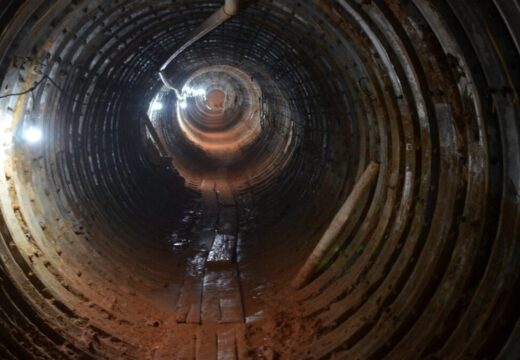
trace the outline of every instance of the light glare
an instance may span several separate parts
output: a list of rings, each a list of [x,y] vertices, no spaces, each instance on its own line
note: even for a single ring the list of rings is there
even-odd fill
[[[40,129],[36,127],[32,126],[25,130],[23,135],[24,139],[28,142],[33,143],[39,142],[42,138],[42,133]]]
[[[151,106],[151,110],[154,111],[158,111],[162,109],[163,108],[163,104],[161,102],[157,101],[153,101]]]
[[[184,88],[182,92],[182,97],[186,98],[187,97],[194,97],[201,96],[205,97],[206,96],[206,92],[204,88],[192,88],[188,86],[189,87]]]
[[[196,88],[194,92],[196,96],[205,96],[206,94],[205,90],[201,88],[198,88],[197,90]]]

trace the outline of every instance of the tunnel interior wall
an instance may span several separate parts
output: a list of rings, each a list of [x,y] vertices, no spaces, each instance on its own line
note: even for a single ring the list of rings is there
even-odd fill
[[[520,166],[518,90],[520,86],[519,5],[512,1],[413,0],[263,1],[244,0],[239,14],[182,54],[171,80],[180,85],[197,69],[217,65],[233,66],[251,75],[265,93],[266,118],[262,131],[229,166],[242,212],[246,242],[243,261],[249,272],[287,283],[308,254],[370,160],[381,164],[376,186],[367,192],[310,284],[294,294],[302,306],[303,317],[319,321],[312,344],[300,344],[309,358],[458,358],[514,358],[519,352],[519,220]],[[164,283],[175,270],[167,237],[187,209],[194,209],[201,174],[213,169],[204,154],[181,135],[173,116],[173,94],[165,95],[165,112],[153,119],[179,168],[155,160],[147,148],[143,118],[151,101],[162,88],[156,71],[182,38],[221,5],[219,1],[3,1],[0,13],[0,114],[2,130],[0,168],[1,239],[0,244],[0,351],[7,358],[137,358],[150,352],[147,341],[162,330],[146,324],[160,313],[140,301],[137,295]],[[42,130],[43,142],[32,144],[23,138],[31,126]]]

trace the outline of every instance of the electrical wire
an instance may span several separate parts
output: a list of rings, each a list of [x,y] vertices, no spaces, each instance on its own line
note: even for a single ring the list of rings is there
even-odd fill
[[[75,103],[79,103],[80,102],[78,100],[63,91],[63,89],[49,76],[48,75],[44,75],[41,79],[34,83],[34,85],[30,88],[26,90],[21,92],[2,95],[1,94],[0,99],[7,98],[15,96],[20,96],[25,95],[29,93],[33,96],[33,104],[34,102],[34,96],[33,92],[43,83],[47,80],[60,92],[62,96],[71,100]],[[80,103],[82,105],[87,105],[84,103]]]
[[[26,90],[21,92],[8,94],[0,96],[0,99],[16,96],[19,96],[31,93],[39,87],[46,80],[47,80],[61,92],[62,92],[62,89],[56,84],[54,80],[47,75],[45,75],[30,88]]]

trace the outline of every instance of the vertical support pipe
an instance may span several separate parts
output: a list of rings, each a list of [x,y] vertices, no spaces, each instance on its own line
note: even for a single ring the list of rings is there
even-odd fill
[[[294,289],[299,289],[307,284],[321,261],[337,240],[338,236],[344,227],[350,217],[352,212],[366,193],[372,188],[379,170],[379,165],[372,161],[367,167],[355,185],[353,189],[342,206],[337,213],[327,229],[318,243],[294,279],[291,284]]]

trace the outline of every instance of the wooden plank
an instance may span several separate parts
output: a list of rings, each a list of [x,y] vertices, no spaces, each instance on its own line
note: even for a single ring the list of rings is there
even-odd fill
[[[216,189],[218,196],[219,203],[224,206],[235,206],[236,204],[234,195],[228,183],[226,182],[218,182],[220,183],[216,183]]]
[[[176,318],[178,323],[200,323],[201,317],[202,285],[205,262],[204,254],[200,253],[188,261],[186,271],[186,275],[177,307],[177,316]]]
[[[219,275],[216,271],[207,270],[204,279],[204,283],[202,305],[202,315],[201,313],[203,323],[216,323],[220,320],[221,316],[220,305],[220,297],[218,285],[218,279]]]
[[[217,357],[218,360],[237,360],[237,351],[235,334],[234,329],[224,330],[219,329],[217,333],[218,350]]]
[[[215,182],[212,180],[203,179],[201,186],[201,190],[202,200],[205,206],[205,211],[201,220],[203,228],[212,229],[216,228],[216,223],[218,219],[219,213],[219,205],[217,196],[215,190]]]
[[[201,286],[201,279],[195,276],[187,276],[185,282],[181,291],[181,295],[177,304],[176,313],[176,321],[179,323],[200,323],[200,318]]]
[[[207,266],[217,266],[228,265],[232,264],[235,258],[236,250],[236,237],[228,235],[217,234],[214,240],[206,262]]]
[[[244,313],[239,281],[237,274],[236,267],[227,269],[208,270],[205,277],[202,305],[202,319],[203,323],[210,322],[217,322],[225,324],[244,323]]]
[[[242,300],[238,275],[236,267],[230,268],[232,269],[221,270],[221,275],[219,285],[221,290],[220,295],[220,304],[221,316],[220,323],[244,323],[244,316]]]
[[[202,254],[202,253],[206,254],[210,251],[214,241],[215,235],[215,229],[213,228],[211,229],[200,230],[194,232],[195,240],[197,241],[192,241],[191,246],[194,247],[196,246],[198,251]]]
[[[200,324],[201,322],[201,307],[200,294],[200,290],[197,294],[199,297],[197,301],[190,306],[190,309],[187,315],[186,319],[186,323],[191,324]]]
[[[235,331],[236,347],[236,351],[238,359],[239,360],[244,360],[252,358],[249,354],[249,348],[247,344],[246,337],[246,329],[245,325],[238,325],[234,326]]]
[[[336,241],[339,234],[350,218],[352,213],[365,194],[371,189],[377,177],[379,170],[379,165],[372,161],[365,170],[354,186],[351,192],[323,235],[294,279],[291,284],[294,289],[299,289],[308,283],[319,263]]]
[[[219,215],[219,223],[218,230],[219,228],[219,233],[229,235],[236,236],[238,232],[237,222],[238,223],[236,208],[234,207],[221,207]]]

